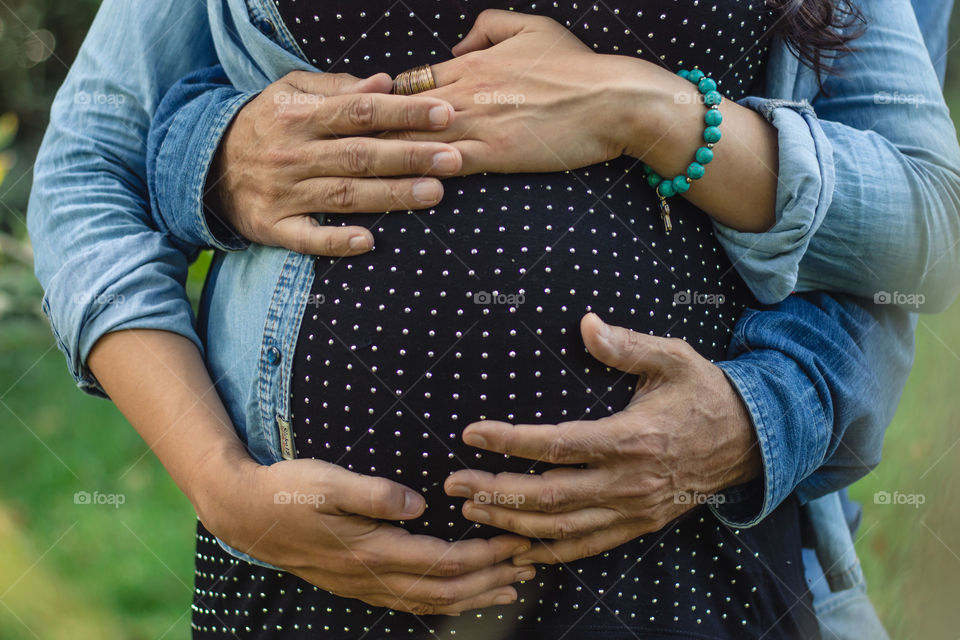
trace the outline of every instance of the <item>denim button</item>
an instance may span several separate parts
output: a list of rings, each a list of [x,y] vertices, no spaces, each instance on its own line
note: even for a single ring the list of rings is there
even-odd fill
[[[281,359],[281,353],[279,349],[275,347],[270,347],[267,351],[266,355],[268,363],[272,365],[276,365],[280,363]]]
[[[273,34],[275,30],[275,26],[271,20],[268,19],[263,21],[263,32],[268,36]]]

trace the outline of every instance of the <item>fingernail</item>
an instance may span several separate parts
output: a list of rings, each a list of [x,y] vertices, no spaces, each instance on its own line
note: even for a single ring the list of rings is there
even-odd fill
[[[490,516],[489,512],[482,508],[474,507],[468,510],[467,517],[470,519],[478,522],[485,523],[490,521]]]
[[[495,598],[494,604],[499,605],[504,605],[513,603],[515,601],[515,597],[507,594],[503,594]]]
[[[463,438],[464,441],[467,445],[479,448],[487,448],[487,442],[481,435],[471,432],[466,433]]]
[[[532,567],[519,572],[516,577],[518,581],[526,581],[532,579],[536,575],[536,571]]]
[[[598,330],[598,336],[602,339],[609,342],[611,338],[611,331],[609,326],[598,316],[596,316],[600,322],[600,326]]]
[[[423,505],[422,502],[422,498],[413,492],[405,492],[404,501],[404,506],[402,516],[405,517],[414,517],[419,514]]]
[[[451,152],[438,152],[432,156],[432,169],[441,172],[451,172],[457,169],[457,157]]]
[[[530,549],[529,544],[521,544],[514,549],[511,553],[511,556],[517,556],[520,554],[524,553]]]
[[[450,113],[448,108],[443,105],[433,106],[429,111],[428,115],[431,125],[439,127],[446,126],[450,118]]]
[[[350,238],[349,242],[349,246],[351,250],[356,251],[361,251],[369,249],[370,244],[367,237],[362,235],[358,235]]]
[[[413,196],[420,202],[435,202],[439,197],[441,192],[439,183],[432,180],[420,180],[415,183],[412,189]]]
[[[470,498],[472,495],[470,488],[464,485],[452,485],[447,492],[448,496],[455,497]]]

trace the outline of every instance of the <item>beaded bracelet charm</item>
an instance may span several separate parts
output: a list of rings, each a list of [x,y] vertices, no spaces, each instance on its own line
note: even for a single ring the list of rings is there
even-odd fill
[[[723,120],[719,108],[723,96],[717,91],[717,83],[705,75],[703,71],[695,68],[691,71],[680,69],[677,75],[690,81],[697,86],[708,108],[704,117],[705,127],[703,133],[704,145],[696,149],[694,161],[687,167],[685,175],[679,175],[671,179],[662,177],[644,163],[643,168],[648,184],[654,188],[660,201],[661,216],[666,232],[672,231],[672,223],[670,217],[670,208],[666,199],[678,193],[686,192],[693,180],[701,178],[705,172],[704,166],[713,160],[713,146],[722,138],[719,126]]]

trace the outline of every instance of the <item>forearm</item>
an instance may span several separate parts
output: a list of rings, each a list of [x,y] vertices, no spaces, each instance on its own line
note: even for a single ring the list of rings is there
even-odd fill
[[[127,330],[107,334],[96,343],[88,358],[88,364],[103,388],[162,463],[172,478],[191,501],[202,519],[214,481],[223,482],[223,472],[255,464],[236,434],[196,346],[184,336],[165,331],[143,330]]]
[[[762,232],[774,225],[778,174],[778,142],[776,129],[758,113],[729,100],[724,100],[720,106],[722,139],[716,144],[714,160],[705,166],[704,176],[692,183],[690,189],[681,195],[717,221],[741,231]],[[625,144],[627,154],[638,158],[664,177],[684,175],[698,147],[703,146],[704,115],[707,109],[697,88],[693,83],[650,63],[630,58],[624,58],[633,71],[624,73],[625,82],[629,82],[635,98],[626,102],[630,106]]]

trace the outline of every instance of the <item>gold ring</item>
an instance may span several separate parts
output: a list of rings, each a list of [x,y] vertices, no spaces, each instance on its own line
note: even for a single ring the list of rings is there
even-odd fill
[[[411,95],[434,89],[436,86],[431,66],[427,64],[412,68],[399,74],[393,82],[391,93],[399,95]]]

